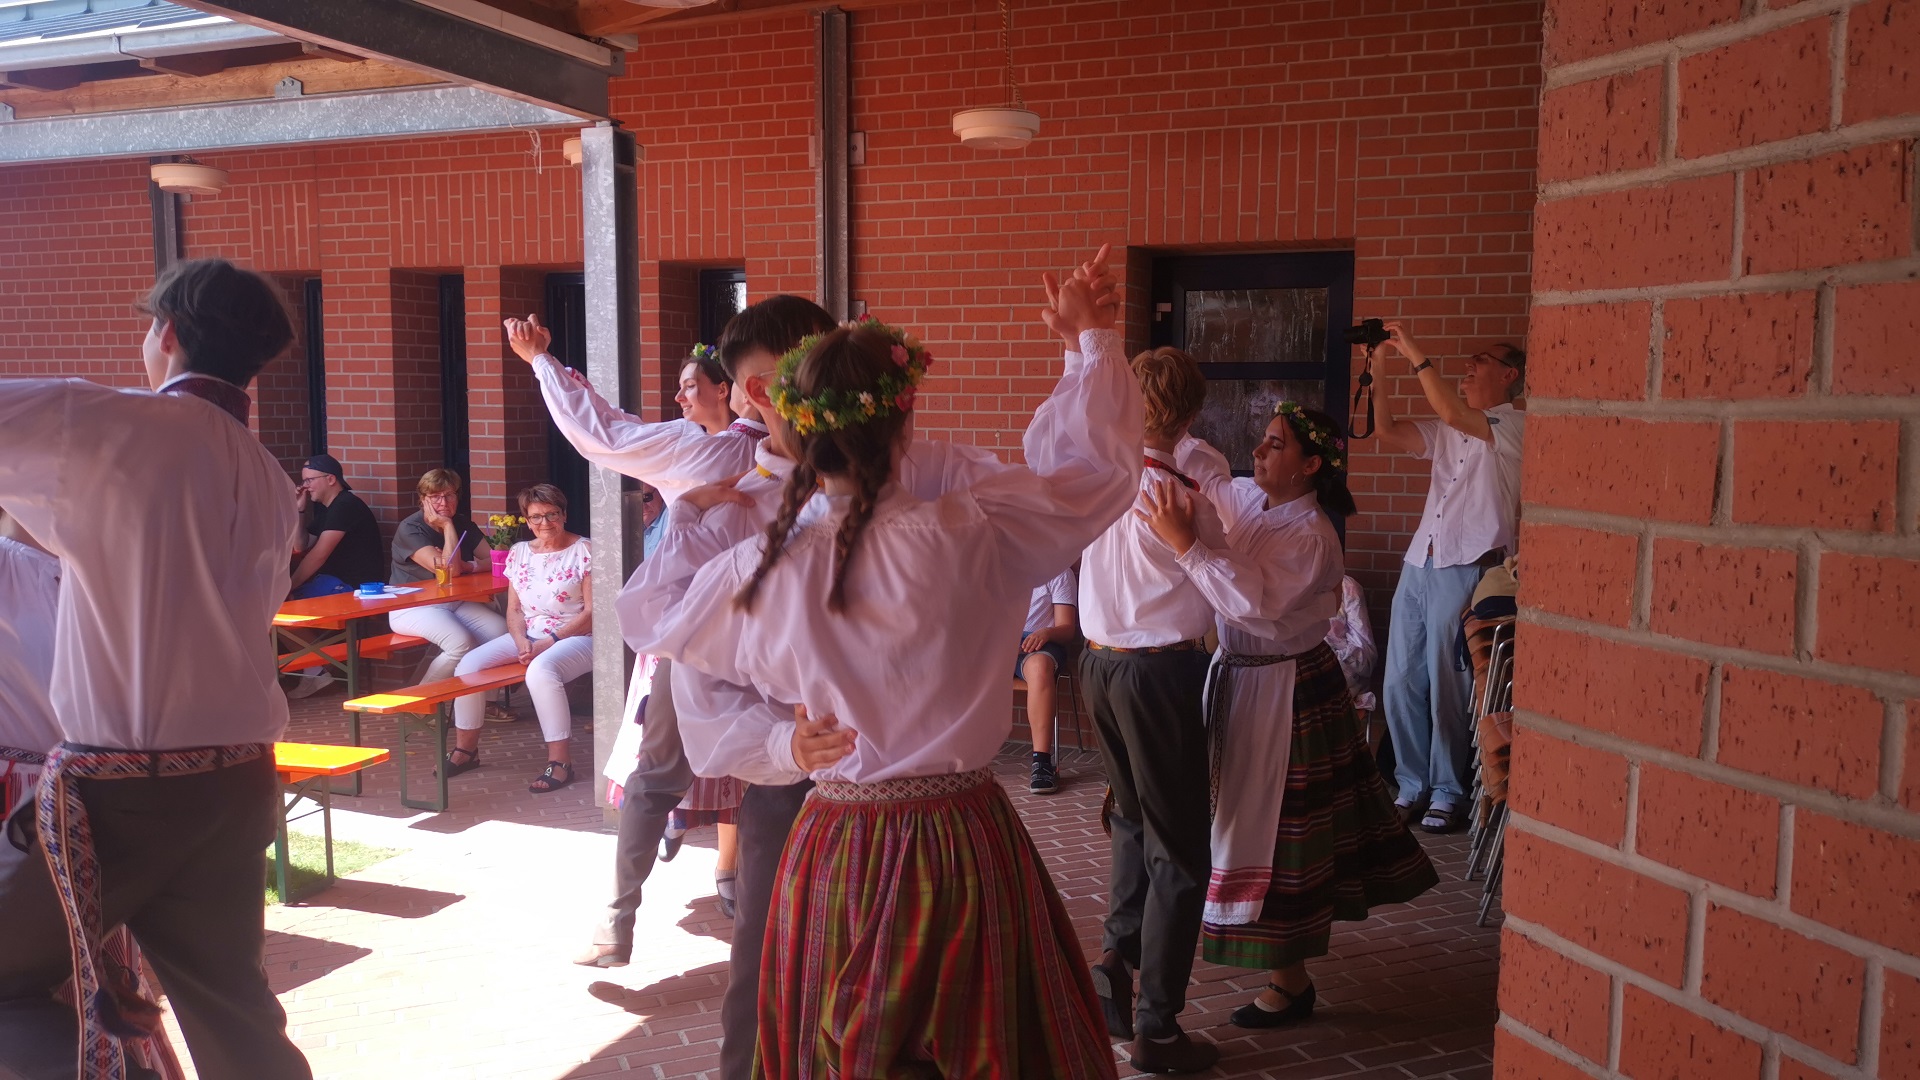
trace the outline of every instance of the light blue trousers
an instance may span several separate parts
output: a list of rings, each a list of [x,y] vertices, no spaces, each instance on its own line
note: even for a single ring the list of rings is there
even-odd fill
[[[1391,608],[1391,623],[1384,666],[1383,703],[1394,752],[1398,802],[1410,804],[1430,795],[1437,801],[1460,805],[1465,802],[1471,750],[1470,721],[1471,671],[1456,670],[1456,644],[1462,615],[1483,572],[1475,565],[1434,568],[1430,556],[1425,566],[1403,565]]]

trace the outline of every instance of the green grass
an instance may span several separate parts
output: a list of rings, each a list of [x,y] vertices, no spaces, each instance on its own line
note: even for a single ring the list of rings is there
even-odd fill
[[[290,858],[289,887],[295,895],[308,895],[307,891],[324,880],[326,867],[324,839],[320,836],[292,831],[289,835],[289,854]],[[333,846],[335,876],[343,877],[402,853],[402,849],[393,849],[336,839]],[[273,847],[269,846],[266,852],[268,860],[267,903],[278,904],[281,900],[274,885]]]

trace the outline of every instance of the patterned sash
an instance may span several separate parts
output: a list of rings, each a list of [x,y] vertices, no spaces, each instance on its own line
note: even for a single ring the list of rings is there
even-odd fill
[[[37,793],[38,835],[67,919],[73,963],[76,1004],[80,1015],[79,1080],[124,1080],[128,1076],[126,1039],[142,1039],[158,1033],[161,1009],[138,991],[138,973],[115,969],[103,944],[100,874],[88,815],[76,781],[174,777],[205,773],[252,761],[271,753],[271,744],[257,743],[159,752],[80,748],[64,743],[48,755]]]
[[[982,769],[963,773],[899,778],[868,783],[826,780],[817,782],[810,796],[837,802],[889,802],[948,797],[966,792],[993,781],[990,770]]]
[[[1216,654],[1208,673],[1203,699],[1206,705],[1205,718],[1208,730],[1210,766],[1209,800],[1210,818],[1217,817],[1217,811],[1228,719],[1231,711],[1230,704],[1231,677],[1234,669],[1271,666],[1303,658],[1308,652],[1284,656],[1235,654],[1222,647]]]
[[[736,419],[724,430],[747,435],[757,441],[765,439],[770,434],[767,430],[753,425],[741,419]]]
[[[26,795],[46,759],[46,754],[0,745],[0,821],[9,816]]]
[[[160,392],[172,396],[193,396],[214,404],[233,417],[243,426],[248,426],[252,401],[246,391],[222,380],[210,377],[187,377],[173,383]]]

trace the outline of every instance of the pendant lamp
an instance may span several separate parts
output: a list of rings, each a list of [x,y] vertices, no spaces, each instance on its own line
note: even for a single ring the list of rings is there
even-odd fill
[[[1040,118],[1026,107],[1015,76],[1011,43],[1010,0],[1000,0],[1001,23],[1001,42],[1005,60],[1006,80],[1011,99],[1011,106],[968,110],[957,113],[952,118],[952,130],[965,146],[977,149],[1018,149],[1030,142],[1040,129]]]

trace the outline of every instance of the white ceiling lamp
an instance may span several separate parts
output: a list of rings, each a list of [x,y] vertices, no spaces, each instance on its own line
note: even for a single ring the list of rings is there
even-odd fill
[[[581,164],[583,155],[582,150],[582,141],[580,137],[576,136],[565,139],[562,145],[562,153],[565,160],[571,165],[577,166]]]
[[[999,0],[1002,18],[1001,39],[1005,61],[1006,78],[1012,104],[1007,107],[967,110],[955,114],[952,120],[953,131],[965,146],[976,149],[1018,149],[1029,143],[1040,129],[1040,118],[1026,107],[1015,76],[1011,40],[1010,0]]]
[[[192,162],[186,162],[155,164],[150,167],[150,178],[162,191],[193,195],[217,195],[228,185],[229,176],[226,171]]]

